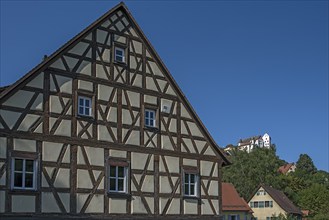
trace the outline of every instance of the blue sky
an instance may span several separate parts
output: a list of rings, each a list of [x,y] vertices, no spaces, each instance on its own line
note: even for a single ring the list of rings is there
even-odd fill
[[[276,145],[278,156],[289,162],[295,162],[302,152],[310,155],[318,169],[329,171],[328,129],[328,1],[266,1],[127,1],[126,4],[133,15],[211,134],[221,147],[231,143],[236,144],[239,139],[268,132]],[[1,1],[1,79],[0,86],[11,84],[29,71],[41,61],[44,54],[51,54],[66,42],[119,2],[115,1]]]

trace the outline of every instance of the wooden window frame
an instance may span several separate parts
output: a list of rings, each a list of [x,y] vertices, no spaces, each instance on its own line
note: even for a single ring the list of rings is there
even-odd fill
[[[156,128],[157,126],[157,110],[152,108],[145,108],[144,113],[144,123],[145,127],[152,128]],[[150,113],[153,113],[154,117],[152,119],[149,115],[149,117],[146,116],[147,114],[146,115],[147,111],[150,116]],[[146,120],[149,120],[149,123],[148,125],[146,122]],[[151,121],[154,123],[150,123]],[[151,125],[152,124],[154,125]]]
[[[130,179],[129,176],[130,172],[129,167],[130,167],[128,162],[125,160],[113,158],[109,158],[107,162],[106,178],[107,180],[107,193],[109,197],[119,197],[119,198],[123,197],[127,197],[127,199],[130,195],[129,192],[129,188],[130,182],[129,184]],[[118,172],[118,167],[123,167],[124,169],[124,187],[123,185],[124,190],[123,191],[119,191],[118,188],[118,179],[119,181]],[[116,167],[116,176],[114,177],[115,179],[116,185],[115,190],[110,190],[110,181],[111,177],[112,179],[114,178],[110,176],[110,171],[111,167]]]
[[[25,152],[19,151],[13,151],[11,154],[11,173],[10,171],[11,176],[10,180],[11,180],[10,186],[12,191],[36,191],[38,187],[37,180],[38,182],[38,167],[39,169],[38,157],[36,153]],[[26,179],[25,177],[28,172],[28,174],[30,173],[31,174],[32,172],[30,172],[26,171],[26,160],[32,160],[33,162],[33,175],[32,180],[33,180],[32,187],[26,187],[25,181]],[[19,173],[22,173],[22,187],[16,186],[15,185],[15,173],[20,172],[15,170],[15,161],[17,160],[22,160],[23,164],[22,165],[22,171]]]
[[[127,55],[126,57],[127,53],[126,48],[125,46],[120,46],[122,45],[115,44],[114,47],[114,62],[122,64],[126,64],[127,60]],[[117,59],[117,50],[122,52],[124,54],[122,55],[118,55],[118,56],[122,58],[122,60],[119,60]]]
[[[93,117],[93,98],[84,94],[78,94],[77,100],[78,98],[77,109],[77,115],[83,117]],[[89,111],[90,114],[89,115],[85,114],[85,112],[88,107],[85,106],[85,103],[87,99],[90,102]],[[82,101],[84,102],[82,106],[80,104],[80,100],[84,100]],[[83,109],[83,113],[80,112],[80,107],[84,108]]]
[[[200,196],[199,192],[200,182],[200,178],[199,171],[197,167],[187,166],[183,166],[183,170],[182,177],[183,179],[182,190],[184,198],[199,198]],[[191,175],[194,175],[194,192],[192,195],[190,191],[191,184]],[[188,189],[189,193],[187,195],[185,192],[185,185],[188,184]],[[188,181],[186,184],[186,179],[185,175],[188,175]]]

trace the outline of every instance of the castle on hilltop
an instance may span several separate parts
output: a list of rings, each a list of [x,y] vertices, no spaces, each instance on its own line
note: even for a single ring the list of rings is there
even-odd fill
[[[270,148],[271,144],[271,138],[269,134],[267,133],[266,132],[263,136],[261,135],[251,137],[244,139],[240,139],[237,145],[237,149],[245,151],[249,153],[255,148],[257,147],[262,148]],[[231,151],[235,148],[232,144],[225,146],[224,151],[229,155],[231,155]]]

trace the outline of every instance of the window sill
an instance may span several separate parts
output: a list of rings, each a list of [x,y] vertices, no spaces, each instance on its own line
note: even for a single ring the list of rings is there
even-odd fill
[[[18,189],[14,188],[16,189],[11,189],[9,192],[9,194],[26,195],[35,195],[41,193],[35,189]]]
[[[121,61],[114,60],[114,64],[115,64],[125,67],[127,66],[127,64],[124,60],[123,62]]]
[[[200,198],[196,196],[192,196],[184,195],[183,198],[185,200],[200,200]]]
[[[107,192],[107,196],[110,198],[119,198],[126,199],[130,199],[132,198],[131,194],[126,193],[114,192]]]
[[[78,114],[77,117],[77,119],[81,119],[90,121],[94,120],[94,117],[93,116],[81,115]]]
[[[145,126],[144,129],[145,130],[151,131],[154,132],[159,132],[159,129],[156,127]]]

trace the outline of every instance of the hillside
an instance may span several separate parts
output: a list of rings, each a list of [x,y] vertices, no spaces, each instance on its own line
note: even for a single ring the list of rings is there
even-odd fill
[[[318,171],[314,165],[312,160],[307,154],[301,154],[298,161],[296,163],[296,171],[285,175],[278,172],[279,167],[287,163],[276,155],[276,148],[274,144],[270,149],[258,148],[250,153],[242,151],[234,151],[232,156],[230,158],[233,164],[223,169],[223,182],[228,182],[232,183],[243,198],[248,201],[255,189],[260,183],[264,183],[282,191],[298,206],[302,209],[310,210],[311,219],[329,219],[329,173],[322,171]]]

